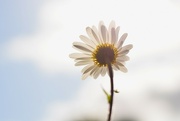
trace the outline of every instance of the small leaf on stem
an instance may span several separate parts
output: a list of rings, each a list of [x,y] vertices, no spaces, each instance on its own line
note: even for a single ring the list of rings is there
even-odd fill
[[[102,86],[102,89],[105,94],[107,98],[108,103],[110,103],[111,97],[111,95],[107,93],[107,92]]]
[[[119,92],[117,89],[113,91],[116,93],[120,93]]]

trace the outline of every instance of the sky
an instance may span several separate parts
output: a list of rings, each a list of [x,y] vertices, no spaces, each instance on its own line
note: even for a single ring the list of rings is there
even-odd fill
[[[120,28],[120,36],[124,33],[129,33],[124,44],[133,44],[134,47],[128,55],[131,59],[127,63],[128,73],[114,72],[114,79],[115,87],[121,92],[115,95],[113,114],[113,121],[120,121],[127,120],[134,121],[180,121],[180,77],[179,73],[180,67],[180,36],[179,32],[180,28],[180,0],[174,0],[114,0],[60,0],[1,0],[0,3],[0,94],[0,121],[77,121],[81,120],[83,121],[87,118],[99,120],[106,120],[108,108],[106,98],[101,89],[102,85],[108,91],[110,86],[108,75],[99,78],[95,80],[90,77],[83,81],[81,79],[81,71],[82,67],[75,67],[73,60],[69,58],[69,54],[77,51],[72,48],[73,41],[81,41],[78,35],[86,35],[85,28],[88,26],[98,26],[99,21],[103,20],[107,27],[113,19]]]

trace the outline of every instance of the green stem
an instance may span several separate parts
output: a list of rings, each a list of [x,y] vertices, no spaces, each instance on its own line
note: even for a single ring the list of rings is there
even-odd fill
[[[114,90],[113,77],[113,72],[112,67],[110,62],[108,65],[109,74],[111,86],[111,93],[109,105],[109,111],[108,120],[106,121],[111,121],[112,110],[113,102]]]

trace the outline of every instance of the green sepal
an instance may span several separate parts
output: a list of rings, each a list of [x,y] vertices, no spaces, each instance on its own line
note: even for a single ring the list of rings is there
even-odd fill
[[[107,92],[102,86],[102,89],[106,96],[108,103],[110,103],[111,97],[111,95],[107,93]]]

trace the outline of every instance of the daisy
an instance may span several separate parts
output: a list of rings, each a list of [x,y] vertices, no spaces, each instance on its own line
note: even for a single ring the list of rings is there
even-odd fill
[[[118,25],[116,28],[114,20],[111,22],[108,29],[106,27],[103,23],[104,22],[100,21],[98,29],[94,26],[85,28],[88,35],[88,37],[81,35],[80,38],[83,42],[75,42],[73,43],[73,47],[81,52],[82,53],[74,53],[70,54],[70,57],[74,59],[76,63],[74,64],[77,66],[85,66],[82,70],[83,75],[82,76],[83,81],[85,79],[89,76],[93,76],[95,79],[100,75],[104,76],[108,71],[108,73],[110,78],[111,88],[111,95],[110,95],[103,89],[108,99],[109,107],[108,121],[112,120],[111,119],[112,110],[113,102],[113,97],[115,90],[114,91],[113,76],[113,70],[119,70],[123,72],[127,72],[127,68],[124,66],[125,62],[129,60],[129,57],[126,55],[129,53],[130,49],[132,49],[133,45],[131,44],[124,46],[122,46],[128,34],[124,33],[118,40],[118,36],[120,28]]]
[[[114,20],[111,22],[108,28],[106,28],[106,27],[102,21],[101,22],[100,20],[98,29],[94,26],[86,28],[86,33],[87,31],[88,37],[80,34],[80,39],[84,42],[75,42],[73,43],[73,47],[79,51],[81,52],[79,53],[74,53],[70,54],[70,58],[72,58],[76,61],[75,66],[85,66],[82,70],[82,78],[83,80],[90,76],[94,77],[95,80],[99,75],[105,76],[104,75],[108,72],[109,75],[109,70],[108,65],[114,70],[119,70],[123,72],[127,72],[127,68],[125,66],[125,61],[129,61],[129,57],[126,55],[128,54],[130,49],[132,49],[133,45],[131,44],[125,45],[127,46],[122,46],[128,34],[124,33],[118,40],[118,36],[120,28],[118,25],[116,28]]]

